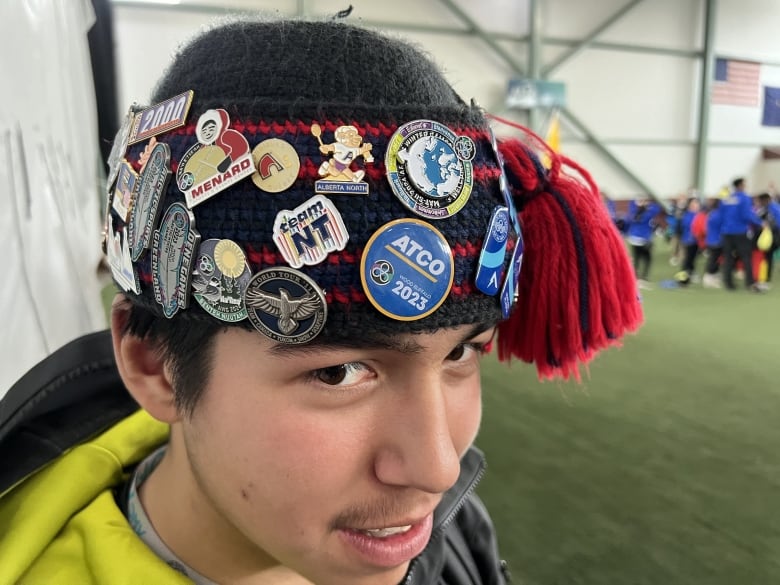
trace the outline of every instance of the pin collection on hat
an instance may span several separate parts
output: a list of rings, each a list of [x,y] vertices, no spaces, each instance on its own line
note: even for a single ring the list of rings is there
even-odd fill
[[[174,131],[185,125],[195,92],[190,90],[142,110],[131,107],[111,159],[106,242],[113,278],[124,291],[140,295],[141,283],[151,281],[153,296],[166,319],[191,306],[193,299],[208,315],[230,324],[247,319],[256,329],[278,343],[299,344],[314,340],[327,322],[328,305],[324,288],[300,269],[328,263],[329,255],[344,250],[350,236],[334,196],[371,197],[366,167],[374,163],[375,146],[354,124],[322,125],[315,121],[296,140],[308,139],[321,155],[311,195],[295,207],[280,209],[273,218],[265,218],[276,247],[276,266],[253,271],[240,244],[228,238],[201,238],[193,210],[243,180],[255,185],[254,197],[280,197],[297,182],[310,158],[299,153],[290,141],[267,137],[251,147],[245,134],[230,126],[230,117],[224,107],[205,110],[185,133]],[[417,321],[434,313],[451,293],[457,268],[452,244],[433,223],[454,216],[466,207],[475,185],[472,163],[477,148],[473,139],[433,120],[423,119],[400,123],[389,137],[384,155],[387,182],[394,196],[417,217],[398,216],[378,227],[367,239],[358,266],[363,295],[380,314],[397,321]],[[497,204],[486,230],[474,286],[485,295],[496,297],[502,290],[511,292],[504,311],[508,312],[516,285],[512,262],[507,262],[507,243],[519,238],[519,225],[512,236],[508,208]],[[170,135],[180,153],[182,139],[190,141],[171,170],[172,150],[166,137]],[[161,209],[172,177],[181,198]],[[134,162],[129,146],[135,144],[144,149]],[[148,273],[140,259],[149,254]]]
[[[586,171],[521,127],[521,137],[496,141],[490,121],[513,125],[463,101],[427,57],[409,44],[341,22],[245,22],[215,26],[182,49],[158,84],[149,107],[131,106],[109,156],[104,247],[114,280],[136,307],[160,318],[216,322],[258,331],[279,344],[300,344],[433,331],[456,326],[498,323],[498,359],[516,357],[536,364],[540,377],[577,376],[580,365],[642,323],[633,273],[620,238],[600,203],[598,189]],[[538,158],[543,152],[550,161],[545,167]],[[246,58],[249,46],[259,58]]]

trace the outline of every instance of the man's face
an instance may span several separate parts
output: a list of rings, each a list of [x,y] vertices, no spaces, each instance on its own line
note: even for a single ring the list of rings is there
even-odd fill
[[[318,584],[394,584],[401,580],[411,559],[422,551],[430,538],[432,511],[459,476],[459,460],[476,436],[481,414],[479,370],[480,348],[492,338],[493,328],[465,326],[429,334],[394,337],[390,344],[356,348],[279,346],[257,334],[232,328],[217,335],[211,378],[192,418],[181,423],[199,510],[203,505],[217,520],[215,548],[232,541],[233,553],[249,558],[258,566],[283,565]]]

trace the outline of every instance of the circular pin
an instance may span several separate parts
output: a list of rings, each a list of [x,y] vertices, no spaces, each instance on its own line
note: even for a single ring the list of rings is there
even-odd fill
[[[244,298],[249,320],[257,330],[277,342],[288,344],[304,344],[314,339],[321,331],[326,321],[327,307],[324,293],[312,279],[295,269],[280,266],[259,271],[249,282]]]
[[[368,239],[361,261],[361,279],[364,291],[375,308],[383,314],[396,320],[409,321],[420,319],[430,315],[444,302],[451,288],[454,275],[454,261],[451,249],[443,235],[431,225],[416,219],[400,219],[385,224]]]
[[[193,296],[203,309],[212,316],[223,321],[232,323],[240,321],[248,317],[244,302],[244,294],[251,278],[251,272],[242,249],[232,240],[209,239],[201,243],[197,255],[192,280]]]
[[[447,127],[437,122],[428,120],[417,120],[400,126],[390,139],[385,158],[388,179],[394,194],[413,212],[428,219],[442,219],[453,215],[462,209],[470,196],[473,186],[473,171],[471,162],[476,150],[472,140],[464,136],[458,136]]]
[[[251,177],[255,185],[261,190],[272,193],[278,193],[292,186],[298,176],[300,168],[300,158],[294,148],[287,142],[281,139],[271,138],[260,142],[252,151],[255,170]]]

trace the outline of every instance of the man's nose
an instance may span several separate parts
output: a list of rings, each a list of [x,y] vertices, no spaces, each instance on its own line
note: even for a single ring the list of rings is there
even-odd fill
[[[460,472],[459,454],[453,439],[455,429],[451,429],[447,396],[437,375],[425,380],[420,380],[412,386],[394,392],[393,408],[388,410],[383,420],[382,443],[374,461],[374,467],[376,478],[384,484],[402,487],[410,487],[430,493],[443,493],[455,484]]]

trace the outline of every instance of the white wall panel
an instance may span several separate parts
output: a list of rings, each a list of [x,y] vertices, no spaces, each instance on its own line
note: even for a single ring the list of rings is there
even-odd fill
[[[690,120],[695,116],[690,96],[696,85],[694,61],[685,58],[661,55],[629,53],[594,49],[584,52],[562,66],[553,78],[566,83],[569,108],[601,138],[676,139],[688,139],[692,138]]]
[[[610,42],[643,45],[667,49],[693,50],[702,48],[703,31],[702,20],[704,0],[644,0],[624,16],[604,33],[599,39]],[[567,0],[558,0],[567,5]]]
[[[701,60],[681,56],[587,47],[553,73],[552,79],[566,82],[570,110],[625,163],[662,196],[670,196],[689,187],[694,175],[694,146],[684,144],[697,138]],[[465,99],[473,98],[492,112],[526,123],[526,112],[507,112],[503,106],[508,79],[514,75],[511,67],[476,36],[422,32],[419,27],[430,26],[461,29],[466,25],[440,1],[396,0],[392,3],[356,0],[350,22],[387,23],[391,32],[419,43],[441,65],[456,89]],[[213,10],[198,14],[191,11],[117,7],[115,21],[120,77],[120,100],[123,111],[132,100],[146,101],[152,86],[178,45],[214,17]],[[704,0],[643,0],[598,36],[597,41],[689,51],[702,50]],[[776,64],[762,66],[762,82],[780,87],[780,37],[774,29],[780,20],[780,2],[773,0],[718,0],[716,19],[715,52],[719,55],[759,59]],[[714,144],[707,156],[705,190],[721,183],[724,175],[757,173],[761,167],[754,164],[762,144],[780,144],[780,131],[760,126],[761,108],[712,105],[710,112],[709,138]],[[575,39],[587,36],[631,0],[540,0],[543,19],[542,36]],[[474,1],[454,0],[483,30],[520,36],[528,34],[528,0],[494,0]],[[616,184],[616,190],[630,194],[639,190],[590,146],[564,127],[562,146],[566,153],[583,155],[583,161],[605,183]],[[296,14],[298,1],[231,0],[223,4],[243,9],[259,8],[280,15]],[[303,5],[308,15],[326,16],[345,8],[344,2],[333,0],[306,0]],[[528,45],[503,39],[498,42],[523,69],[527,66]],[[542,53],[543,64],[566,52],[568,47],[545,43]],[[630,146],[610,142],[628,140],[654,142],[638,156],[628,153]],[[746,144],[738,151],[748,156],[721,157],[725,142]],[[203,4],[219,4],[218,0],[196,0]],[[508,129],[498,127],[499,136],[507,134]],[[651,172],[655,168],[666,168],[663,174]]]
[[[721,54],[775,63],[780,62],[780,35],[778,31],[780,24],[780,3],[776,0],[720,0],[716,28],[717,50]]]

